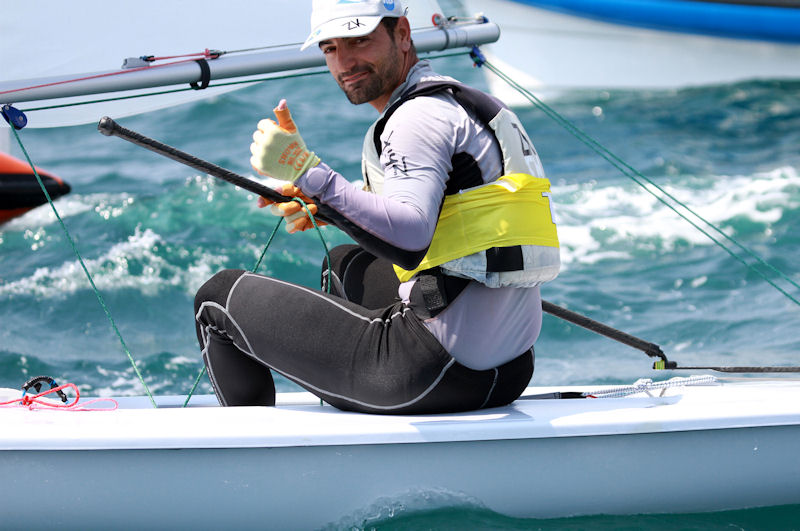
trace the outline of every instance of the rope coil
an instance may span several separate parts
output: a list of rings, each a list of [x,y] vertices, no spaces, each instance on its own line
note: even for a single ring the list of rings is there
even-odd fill
[[[92,399],[79,404],[80,398],[80,393],[77,387],[74,383],[68,383],[63,385],[55,387],[34,395],[28,395],[23,392],[23,396],[17,399],[0,402],[0,408],[26,408],[30,410],[35,410],[46,409],[79,412],[96,411],[112,411],[118,409],[118,404],[116,400],[109,398],[100,398]],[[72,400],[65,403],[59,403],[55,400],[44,398],[50,394],[63,394],[66,389],[73,391],[75,396]],[[87,407],[87,406],[101,403],[109,403],[112,407]]]

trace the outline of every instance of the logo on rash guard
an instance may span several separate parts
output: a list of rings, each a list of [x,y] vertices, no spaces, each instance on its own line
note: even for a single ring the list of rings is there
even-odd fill
[[[406,157],[405,155],[400,159],[398,159],[398,155],[391,145],[390,140],[395,131],[392,131],[384,142],[383,145],[382,154],[386,156],[387,160],[386,166],[394,170],[395,175],[400,174],[407,175],[408,170]]]

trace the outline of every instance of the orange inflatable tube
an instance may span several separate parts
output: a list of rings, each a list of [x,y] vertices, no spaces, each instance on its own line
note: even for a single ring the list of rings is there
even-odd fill
[[[0,224],[5,222],[47,202],[46,198],[30,166],[23,161],[4,153],[0,153]],[[55,199],[70,192],[70,186],[59,178],[37,167],[36,169],[51,198]]]

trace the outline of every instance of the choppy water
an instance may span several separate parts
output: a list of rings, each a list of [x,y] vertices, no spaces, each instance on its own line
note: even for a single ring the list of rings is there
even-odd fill
[[[588,150],[535,108],[518,111],[538,149],[553,185],[565,266],[560,278],[543,289],[544,298],[661,345],[670,358],[686,365],[800,364],[800,308],[745,268],[633,182]],[[186,393],[201,367],[193,328],[192,301],[195,290],[217,269],[232,267],[252,268],[276,222],[256,207],[254,196],[115,138],[104,137],[91,125],[49,130],[24,130],[21,137],[36,164],[69,181],[74,192],[56,203],[150,388],[157,393]],[[755,82],[727,86],[659,92],[574,93],[552,102],[554,108],[686,204],[800,283],[800,82]],[[48,206],[0,227],[0,387],[17,387],[31,376],[46,374],[78,384],[84,394],[139,394],[143,391]],[[270,82],[206,101],[119,121],[124,125],[242,174],[250,175],[248,146],[255,123],[286,96],[307,143],[327,162],[354,180],[359,178],[361,137],[375,115],[370,107],[351,107],[328,76]],[[663,529],[792,528],[800,518],[799,507],[687,516],[597,517],[549,521],[509,519],[474,508],[402,508],[371,521],[353,523],[383,529],[451,528],[504,529]],[[537,350],[536,384],[629,383],[641,377],[669,377],[649,370],[652,362],[643,354],[547,316]],[[271,248],[262,272],[313,287],[323,252],[317,234],[288,235],[281,231]],[[486,83],[465,57],[437,60],[437,69],[482,87]],[[347,241],[341,233],[329,228],[323,230],[330,246]],[[290,382],[278,381],[279,390],[295,390]],[[797,299],[798,289],[780,282]],[[211,392],[204,379],[199,392]]]

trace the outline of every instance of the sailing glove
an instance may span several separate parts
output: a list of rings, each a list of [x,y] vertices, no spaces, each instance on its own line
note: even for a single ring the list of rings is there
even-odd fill
[[[274,109],[278,122],[268,119],[261,120],[258,124],[258,129],[253,135],[254,141],[251,145],[251,164],[259,173],[283,180],[293,182],[311,168],[320,163],[320,159],[312,152],[308,150],[293,121],[285,100],[281,100],[278,107]]]
[[[299,202],[295,201],[283,203],[276,203],[260,196],[258,203],[258,207],[263,208],[269,206],[271,214],[285,218],[286,223],[285,228],[290,233],[301,232],[310,229],[314,227],[313,223],[307,214],[305,209]],[[285,196],[297,197],[303,200],[312,215],[316,215],[318,210],[317,205],[313,203],[311,199],[304,195],[298,187],[289,182],[285,182],[275,188],[277,192]],[[315,220],[318,226],[323,226],[328,224],[318,220]]]

